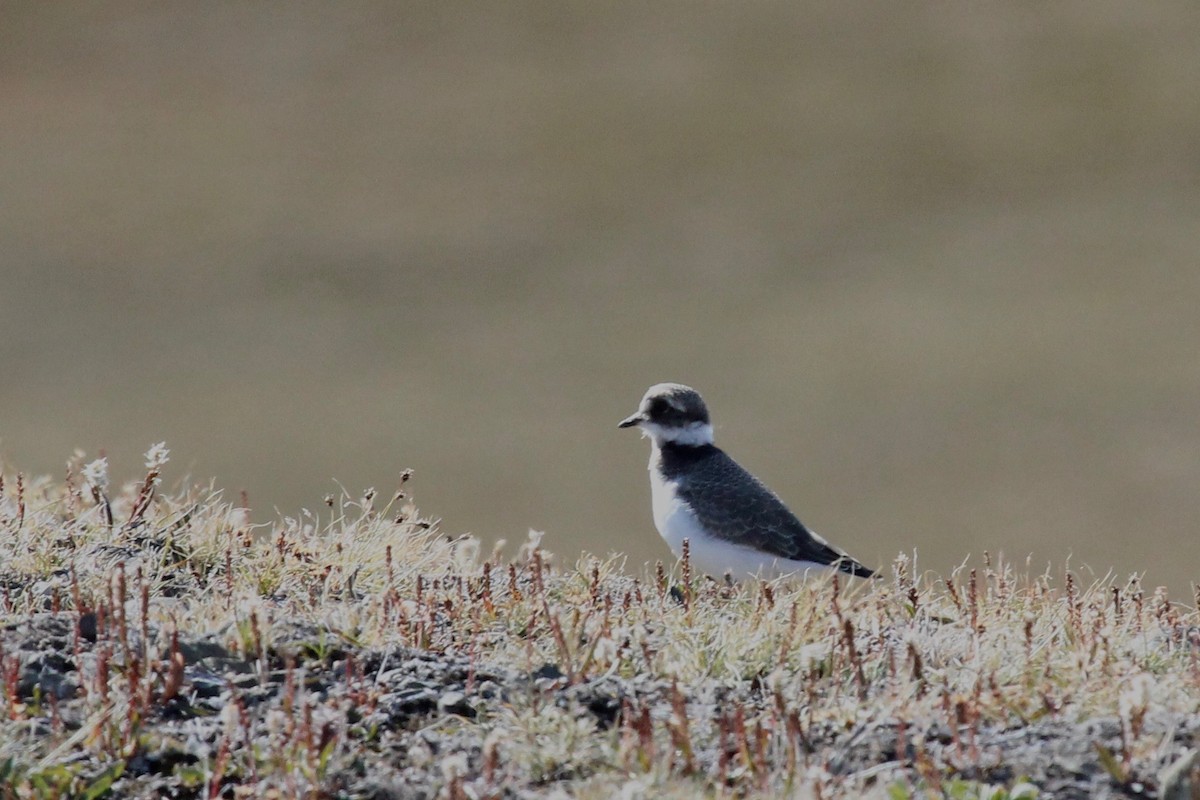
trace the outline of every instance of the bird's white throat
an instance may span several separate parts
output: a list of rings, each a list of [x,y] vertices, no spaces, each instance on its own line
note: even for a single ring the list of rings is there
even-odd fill
[[[711,423],[693,422],[685,426],[665,426],[652,422],[646,421],[638,424],[643,436],[651,438],[656,446],[669,443],[691,446],[699,446],[712,444],[714,440],[714,432]]]

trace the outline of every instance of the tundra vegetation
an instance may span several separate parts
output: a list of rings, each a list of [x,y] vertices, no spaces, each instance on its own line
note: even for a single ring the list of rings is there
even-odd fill
[[[1069,568],[1034,569],[986,554],[943,577],[920,571],[914,555],[898,555],[882,581],[818,580],[732,584],[692,573],[686,556],[678,565],[636,568],[611,555],[558,564],[535,533],[509,558],[467,536],[447,536],[412,503],[407,470],[392,493],[331,496],[316,510],[253,526],[245,497],[233,501],[211,486],[162,487],[168,451],[151,447],[144,477],[111,489],[105,460],[73,456],[62,479],[33,478],[5,469],[0,495],[0,796],[7,798],[109,797],[488,798],[876,797],[881,798],[1196,797],[1200,699],[1200,622],[1193,597],[1182,604],[1130,577],[1085,578]]]

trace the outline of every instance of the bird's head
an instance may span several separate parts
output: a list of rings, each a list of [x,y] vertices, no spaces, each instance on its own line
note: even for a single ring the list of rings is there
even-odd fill
[[[713,444],[713,430],[707,408],[701,395],[690,387],[676,383],[661,383],[650,387],[643,397],[636,412],[619,423],[620,428],[639,427],[644,435],[652,438],[657,445],[668,443],[695,446]]]

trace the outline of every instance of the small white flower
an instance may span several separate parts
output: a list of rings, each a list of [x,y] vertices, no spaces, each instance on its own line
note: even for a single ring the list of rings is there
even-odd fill
[[[433,753],[430,747],[421,739],[419,739],[410,746],[407,752],[407,756],[410,764],[415,767],[419,768],[427,766],[433,761]]]
[[[84,478],[89,485],[101,491],[106,490],[109,484],[108,473],[108,462],[106,457],[102,457],[94,460],[83,467],[82,473]]]
[[[603,665],[608,665],[616,660],[620,651],[616,643],[611,637],[603,636],[596,641],[594,652],[594,658],[597,663]]]
[[[169,460],[169,451],[164,441],[152,445],[145,454],[145,465],[147,469],[154,470],[160,470]]]
[[[460,570],[470,570],[477,564],[480,551],[480,541],[473,536],[468,535],[458,540],[455,544],[454,553],[456,565]]]
[[[232,702],[230,697],[230,701],[225,703],[218,715],[218,718],[223,728],[225,735],[232,739],[237,735],[239,729],[240,717],[240,712],[236,703]]]
[[[768,688],[774,691],[781,691],[785,686],[787,679],[787,673],[783,668],[777,667],[768,674],[764,682]]]
[[[1154,679],[1149,675],[1143,673],[1135,676],[1126,683],[1118,697],[1118,709],[1121,718],[1128,724],[1136,717],[1144,715],[1147,709],[1152,706],[1155,684]]]
[[[643,800],[647,795],[650,784],[649,778],[631,778],[622,785],[617,796],[621,800]]]
[[[272,736],[278,738],[282,738],[286,731],[288,721],[288,717],[282,710],[276,709],[272,709],[267,712],[265,719],[265,723],[268,733]]]
[[[466,753],[454,753],[443,758],[440,765],[444,780],[448,782],[465,777],[468,771],[468,759]]]
[[[530,529],[528,532],[528,537],[526,542],[520,546],[518,553],[518,560],[523,561],[527,561],[532,559],[533,553],[539,549],[546,532]]]

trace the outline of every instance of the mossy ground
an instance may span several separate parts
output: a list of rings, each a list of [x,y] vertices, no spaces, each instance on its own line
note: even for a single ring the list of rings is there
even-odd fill
[[[1185,606],[1131,578],[1084,579],[1069,570],[1041,573],[987,556],[944,577],[922,573],[911,556],[898,556],[884,580],[730,584],[691,574],[686,561],[672,569],[630,569],[612,556],[557,564],[534,534],[512,559],[482,553],[475,539],[446,537],[411,505],[405,477],[391,497],[330,498],[321,510],[251,527],[246,509],[207,486],[160,490],[165,451],[149,458],[148,475],[110,494],[103,464],[71,462],[65,481],[5,475],[0,501],[0,575],[4,628],[0,638],[0,770],[4,797],[825,797],[1189,796],[1197,790],[1186,760],[1200,729],[1200,621],[1190,597]]]

